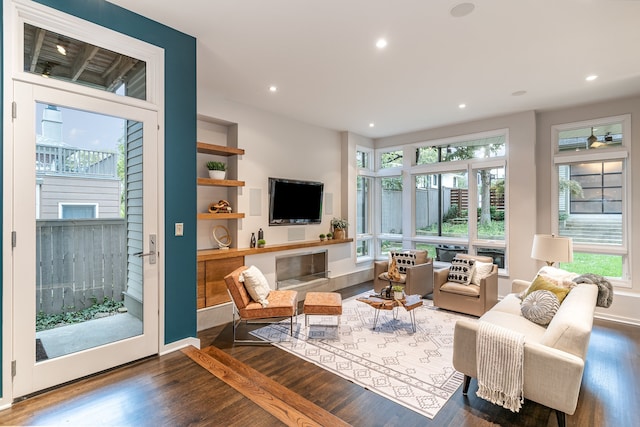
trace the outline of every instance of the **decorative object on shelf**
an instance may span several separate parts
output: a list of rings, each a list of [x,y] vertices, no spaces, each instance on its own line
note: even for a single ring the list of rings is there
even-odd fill
[[[208,209],[210,213],[231,213],[232,209],[229,202],[225,200],[220,200],[216,203],[212,203],[210,204]]]
[[[398,285],[394,285],[393,287],[392,285],[393,297],[393,298],[397,300],[401,300],[403,298],[404,294],[404,289],[403,287]]]
[[[228,249],[232,242],[232,239],[228,229],[222,225],[215,225],[212,230],[212,236],[215,241],[218,245],[219,249]]]
[[[257,242],[257,247],[260,248],[264,248],[266,243],[265,239],[259,239]]]
[[[255,248],[257,243],[256,240],[255,233],[251,233],[250,246],[250,248]]]
[[[341,240],[346,238],[346,230],[349,224],[346,219],[336,218],[334,217],[330,223],[333,230],[333,235],[335,239]]]
[[[320,234],[319,237],[320,241],[324,241],[326,237],[325,234]]]
[[[221,180],[225,179],[226,173],[226,164],[222,162],[214,161],[208,161],[206,165],[209,171],[209,177],[213,179],[217,179]]]
[[[258,231],[258,240],[263,240],[264,238],[264,233],[261,227]]]
[[[333,234],[329,232],[326,236],[327,240],[331,240],[333,238]]]

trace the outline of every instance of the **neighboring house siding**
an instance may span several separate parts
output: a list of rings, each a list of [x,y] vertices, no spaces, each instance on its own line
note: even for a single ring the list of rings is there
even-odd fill
[[[127,295],[140,302],[143,298],[143,279],[141,275],[143,258],[134,256],[134,252],[143,252],[144,247],[142,194],[143,188],[142,176],[143,172],[143,143],[142,123],[133,121],[127,121],[126,146],[125,150],[126,204],[127,246],[129,250],[127,269]]]
[[[40,194],[40,219],[59,219],[59,203],[75,203],[98,204],[98,218],[120,218],[120,184],[118,179],[79,178],[66,176],[43,176]]]

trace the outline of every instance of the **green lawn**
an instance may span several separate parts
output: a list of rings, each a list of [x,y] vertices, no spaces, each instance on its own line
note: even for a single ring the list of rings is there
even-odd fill
[[[618,278],[622,277],[622,256],[580,253],[574,252],[574,263],[560,263],[559,268],[579,274],[583,274],[590,273],[608,277]],[[478,232],[479,238],[486,239],[504,239],[504,221],[498,221],[494,220],[488,226],[479,226]],[[468,229],[467,224],[453,224],[445,221],[442,225],[442,236],[455,237],[453,236],[463,237],[468,235]],[[429,227],[417,231],[417,235],[426,236],[432,236],[438,233],[437,227]],[[435,245],[429,244],[417,244],[416,249],[428,249],[430,257],[435,257]],[[394,246],[400,244],[393,242]],[[395,247],[389,249],[400,249]]]
[[[480,225],[478,228],[478,237],[484,239],[497,239],[495,240],[503,239],[505,234],[504,225],[504,221],[493,220],[489,225]],[[468,235],[468,225],[465,223],[459,223],[455,224],[450,222],[442,222],[442,236],[455,237],[463,237]],[[437,235],[438,232],[437,225],[417,230],[417,235]]]
[[[617,255],[608,255],[596,254],[578,253],[574,252],[574,258],[573,263],[560,263],[559,268],[579,274],[591,273],[601,275],[601,276],[618,278],[622,277],[622,257]]]

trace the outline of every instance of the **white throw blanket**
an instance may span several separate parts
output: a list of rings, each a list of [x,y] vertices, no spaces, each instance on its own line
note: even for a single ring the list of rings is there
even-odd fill
[[[478,387],[477,396],[515,412],[519,412],[524,401],[523,392],[524,335],[488,322],[480,321],[476,344],[477,377]]]

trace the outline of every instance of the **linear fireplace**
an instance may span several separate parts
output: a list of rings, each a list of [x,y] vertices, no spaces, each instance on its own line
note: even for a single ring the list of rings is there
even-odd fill
[[[328,263],[327,250],[322,251],[288,255],[276,257],[276,285],[277,289],[289,289],[296,288],[308,285],[318,285],[328,283]]]

